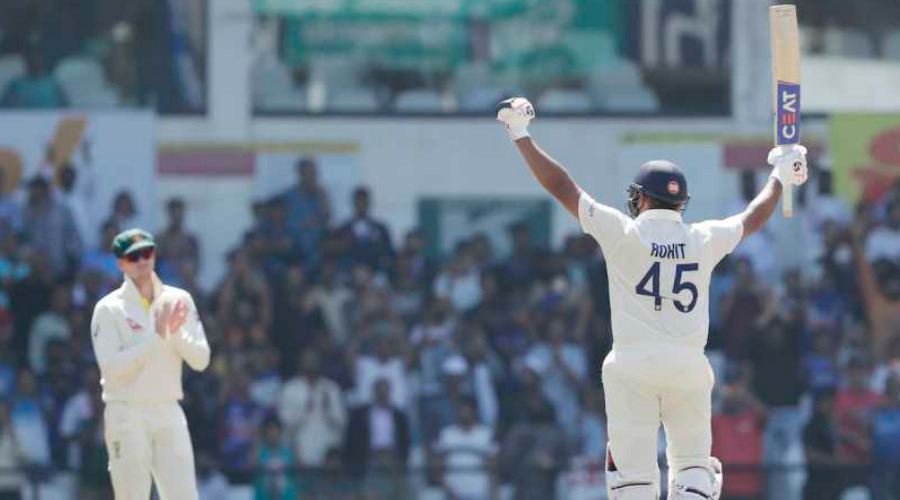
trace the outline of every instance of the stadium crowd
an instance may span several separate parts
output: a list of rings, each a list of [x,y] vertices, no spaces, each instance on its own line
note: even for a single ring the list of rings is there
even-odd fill
[[[252,207],[254,223],[228,257],[228,272],[213,290],[197,284],[201,237],[185,228],[186,203],[172,198],[166,205],[168,223],[156,232],[158,272],[165,282],[190,290],[200,310],[214,355],[210,370],[186,373],[184,405],[194,440],[203,499],[222,499],[233,484],[250,486],[257,500],[316,498],[332,500],[418,498],[487,499],[503,491],[515,499],[556,498],[560,478],[575,464],[601,465],[606,451],[600,364],[611,345],[606,271],[602,254],[590,236],[570,235],[560,249],[538,247],[523,222],[510,227],[511,254],[498,257],[485,233],[458,242],[452,253],[439,261],[426,255],[423,231],[414,228],[395,243],[391,229],[372,212],[373,193],[361,186],[352,195],[353,216],[333,221],[329,191],[318,182],[315,158],[298,160],[296,186]],[[864,488],[876,498],[900,498],[900,182],[879,202],[851,208],[831,194],[828,172],[820,172],[811,183],[817,210],[798,210],[805,235],[802,266],[781,271],[769,259],[774,235],[766,230],[746,241],[712,276],[709,355],[718,381],[714,401],[714,452],[726,465],[725,495],[728,499],[800,498],[829,499],[850,488]],[[94,236],[72,189],[78,170],[65,165],[55,178],[35,176],[23,190],[0,196],[0,470],[0,499],[15,498],[32,482],[62,481],[80,500],[111,497],[102,436],[99,374],[93,359],[89,328],[93,304],[122,280],[109,246],[116,232],[130,227],[138,210],[127,191],[120,194]]]

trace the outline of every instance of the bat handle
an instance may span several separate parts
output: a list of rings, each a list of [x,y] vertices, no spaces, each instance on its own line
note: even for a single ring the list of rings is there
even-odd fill
[[[787,218],[792,217],[793,213],[793,188],[791,185],[783,186],[782,201],[782,206],[783,216]]]

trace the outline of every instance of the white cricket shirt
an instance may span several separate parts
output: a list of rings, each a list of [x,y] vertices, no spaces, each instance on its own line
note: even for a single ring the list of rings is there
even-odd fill
[[[144,308],[139,291],[131,279],[126,277],[120,287],[102,298],[94,308],[91,327],[92,342],[101,373],[102,397],[105,402],[174,402],[182,398],[182,363],[186,361],[193,370],[202,371],[209,365],[210,349],[192,297],[185,290],[165,285],[154,275],[154,299],[148,310]],[[157,335],[155,325],[155,314],[166,302],[174,306],[178,300],[187,301],[189,308],[187,321],[178,332],[173,332],[164,340]]]
[[[634,219],[613,208],[598,203],[583,191],[579,201],[579,217],[583,230],[595,238],[602,248],[607,264],[614,349],[628,349],[631,345],[669,343],[698,347],[701,351],[707,342],[709,320],[708,305],[710,276],[716,264],[736,247],[743,235],[743,226],[738,216],[685,225],[679,212],[668,210],[647,210]]]

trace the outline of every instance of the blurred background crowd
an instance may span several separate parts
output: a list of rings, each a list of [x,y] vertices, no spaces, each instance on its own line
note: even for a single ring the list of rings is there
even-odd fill
[[[601,250],[569,220],[546,214],[546,227],[487,204],[482,212],[505,222],[446,242],[416,204],[440,196],[523,197],[547,201],[512,154],[489,116],[497,100],[520,92],[535,101],[545,136],[600,202],[619,207],[633,157],[699,151],[681,163],[694,187],[687,220],[742,211],[764,181],[763,153],[770,143],[766,2],[734,0],[339,0],[320,2],[281,0],[1,0],[0,5],[0,119],[26,117],[87,115],[89,124],[67,156],[51,148],[46,130],[9,126],[0,131],[0,499],[110,499],[98,374],[88,333],[93,304],[122,281],[109,245],[116,232],[141,224],[156,234],[160,278],[193,294],[212,347],[212,364],[205,373],[186,372],[184,405],[194,441],[202,499],[372,499],[604,499],[605,414],[600,369],[612,342],[606,268]],[[709,357],[716,375],[712,452],[724,462],[726,500],[869,498],[900,500],[900,183],[898,82],[900,78],[900,6],[896,0],[798,0],[805,68],[804,118],[813,174],[798,196],[796,218],[754,234],[719,266],[711,282]],[[280,192],[258,197],[221,187],[243,172],[246,143],[286,141],[317,142],[328,154],[291,156],[276,182]],[[193,164],[162,146],[183,141],[223,145]],[[148,118],[148,134],[101,119],[132,115]],[[764,150],[747,161],[747,144],[761,136]],[[887,113],[877,119],[841,115],[861,111]],[[149,145],[148,153],[130,150],[129,138]],[[359,167],[353,175],[326,177],[348,165]],[[660,465],[664,474],[664,436],[660,436]]]

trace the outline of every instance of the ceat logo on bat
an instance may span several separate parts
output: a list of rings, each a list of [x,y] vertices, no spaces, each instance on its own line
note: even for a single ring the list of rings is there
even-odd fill
[[[777,115],[776,140],[778,145],[789,144],[795,144],[799,142],[800,138],[800,119],[799,115],[800,105],[800,85],[786,82],[779,82],[777,86]]]

